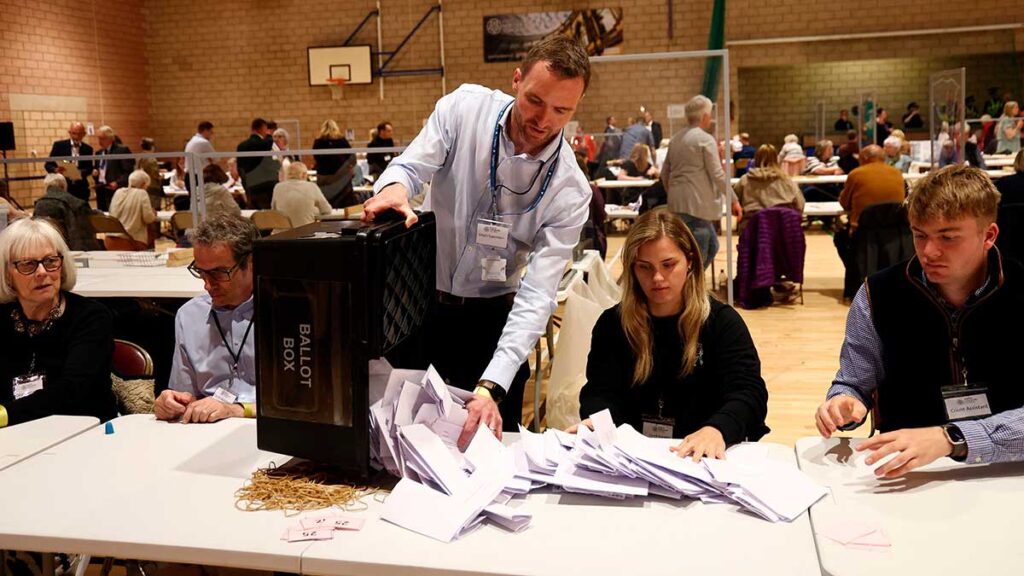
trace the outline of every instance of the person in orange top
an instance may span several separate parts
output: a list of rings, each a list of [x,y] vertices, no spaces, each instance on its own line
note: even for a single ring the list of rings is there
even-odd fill
[[[861,212],[870,205],[889,202],[902,202],[906,197],[906,189],[902,173],[897,169],[885,163],[885,151],[881,146],[869,145],[860,152],[861,166],[853,170],[849,175],[840,196],[839,202],[849,215],[849,235],[853,233],[856,229]]]
[[[850,172],[840,196],[839,202],[849,217],[849,227],[837,230],[834,236],[834,243],[838,253],[846,268],[850,267],[851,250],[849,241],[857,227],[860,216],[864,209],[871,205],[892,202],[902,202],[906,197],[906,187],[902,173],[885,162],[886,154],[883,148],[877,145],[869,145],[862,149],[859,156],[860,166]]]

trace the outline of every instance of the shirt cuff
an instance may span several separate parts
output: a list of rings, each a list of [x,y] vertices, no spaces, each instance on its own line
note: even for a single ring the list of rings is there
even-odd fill
[[[984,427],[980,422],[967,420],[952,423],[963,433],[968,449],[967,457],[964,462],[972,464],[990,463],[993,459],[995,450],[992,441]]]
[[[867,409],[868,414],[870,414],[872,407],[870,399],[865,399],[857,388],[843,384],[833,383],[826,396],[826,401],[838,396],[843,395],[851,397],[861,402]],[[854,422],[837,428],[838,430],[845,431],[851,431],[863,425],[867,418],[865,415],[865,418],[858,422]]]
[[[9,419],[7,411],[4,406],[0,405],[0,428],[6,427],[9,423]]]
[[[510,387],[512,381],[519,369],[518,365],[513,366],[495,356],[490,362],[480,379],[490,381],[495,383],[502,387],[507,393]]]
[[[418,192],[410,180],[402,170],[397,167],[393,170],[389,169],[382,173],[380,177],[374,185],[373,190],[374,195],[378,194],[386,187],[393,184],[400,184],[406,187],[407,192],[407,196],[410,200]]]

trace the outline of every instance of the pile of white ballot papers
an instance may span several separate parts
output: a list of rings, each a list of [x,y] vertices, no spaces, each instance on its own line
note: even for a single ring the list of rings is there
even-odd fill
[[[650,496],[699,499],[706,503],[733,504],[773,522],[794,520],[827,492],[792,464],[769,459],[766,446],[753,443],[736,445],[727,450],[725,460],[680,458],[669,450],[679,440],[647,438],[628,425],[615,426],[607,409],[592,416],[593,430],[581,426],[576,436],[552,429],[538,435],[520,427],[520,439],[506,447],[485,427],[480,427],[463,453],[456,444],[468,414],[464,406],[471,393],[447,386],[433,367],[425,371],[395,370],[379,365],[371,367],[371,383],[375,377],[384,391],[370,407],[371,458],[374,465],[402,478],[385,502],[382,519],[447,543],[488,521],[514,532],[528,527],[532,517],[520,496],[546,484],[563,491],[620,499]]]

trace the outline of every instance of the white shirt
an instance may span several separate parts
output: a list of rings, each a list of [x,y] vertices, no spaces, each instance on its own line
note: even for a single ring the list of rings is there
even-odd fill
[[[498,182],[520,192],[531,189],[520,197],[501,187],[498,203],[499,214],[523,212],[535,199],[557,150],[557,165],[546,193],[534,209],[521,215],[503,215],[499,219],[511,225],[508,246],[504,251],[475,244],[478,218],[489,218],[491,202],[489,179],[493,131],[500,112],[514,98],[501,92],[476,85],[464,85],[439,101],[423,129],[402,154],[393,160],[375,184],[375,193],[394,182],[404,184],[411,197],[419,193],[425,182],[431,182],[430,193],[423,207],[435,212],[437,231],[436,288],[462,297],[493,297],[519,290],[494,356],[481,378],[495,382],[507,390],[515,374],[546,327],[548,318],[557,306],[556,295],[558,285],[589,212],[591,193],[588,181],[578,167],[570,147],[560,135],[534,157],[524,153],[517,155],[504,127],[512,107],[500,119]],[[506,259],[507,282],[483,281],[481,263],[484,256],[497,256]]]
[[[210,141],[197,132],[193,136],[186,145],[185,150],[185,171],[191,174],[190,157],[187,153],[209,153],[215,151]],[[203,166],[214,163],[214,159],[208,157],[204,162]]]

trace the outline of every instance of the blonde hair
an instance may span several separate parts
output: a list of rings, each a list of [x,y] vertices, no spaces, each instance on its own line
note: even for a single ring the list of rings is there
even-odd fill
[[[794,143],[794,144],[799,142],[799,139],[797,135],[793,134],[789,134],[784,137],[784,143]]]
[[[1017,101],[1009,101],[1004,105],[1003,116],[1015,116],[1012,112],[1015,108],[1019,108]]]
[[[13,262],[21,258],[32,248],[40,244],[49,244],[63,259],[61,270],[61,291],[72,291],[76,282],[76,269],[67,244],[58,229],[51,223],[45,219],[22,218],[9,225],[0,235],[0,269],[2,269],[2,281],[0,281],[0,303],[12,302],[17,299],[17,294],[12,284],[11,269]]]
[[[761,145],[755,154],[754,160],[754,164],[757,169],[762,172],[769,173],[776,178],[783,177],[788,179],[788,176],[781,168],[778,157],[778,152],[774,146],[766,143]]]
[[[634,164],[641,174],[646,173],[650,166],[650,154],[647,145],[638,142],[632,149],[629,158]]]
[[[108,125],[104,125],[95,130],[98,136],[102,136],[112,138],[114,138],[115,134],[114,130]]]
[[[327,119],[322,124],[318,135],[318,139],[341,139],[343,136],[337,123],[331,119]]]
[[[293,161],[286,167],[285,174],[287,180],[297,180],[304,181],[308,179],[308,167],[303,162],[297,161]]]
[[[987,224],[996,221],[1000,195],[989,177],[982,171],[973,167],[953,164],[937,171],[929,173],[918,182],[907,201],[908,216],[911,222],[925,222],[940,219],[951,221],[967,216],[978,218]]]
[[[623,273],[620,278],[623,293],[620,311],[620,321],[634,356],[633,385],[640,385],[648,379],[653,368],[653,343],[650,312],[646,297],[636,276],[634,268],[640,247],[648,243],[667,237],[684,253],[689,264],[686,283],[683,289],[683,310],[678,322],[678,329],[683,342],[683,355],[679,376],[686,376],[690,374],[696,361],[700,330],[710,314],[710,296],[706,289],[701,256],[695,239],[692,233],[678,216],[663,207],[642,214],[632,225],[623,245]]]

